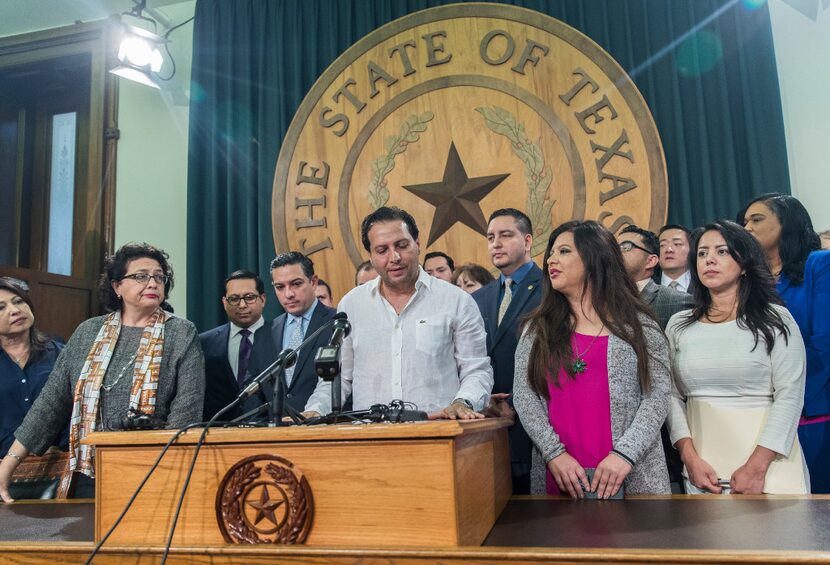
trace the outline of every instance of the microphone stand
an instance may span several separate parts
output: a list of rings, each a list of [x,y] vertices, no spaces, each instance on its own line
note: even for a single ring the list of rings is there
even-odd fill
[[[287,384],[285,381],[285,365],[283,362],[276,370],[274,374],[274,379],[272,397],[269,407],[269,427],[276,427],[290,425],[282,420],[285,403],[285,392],[287,388]],[[296,355],[292,358],[296,361]]]

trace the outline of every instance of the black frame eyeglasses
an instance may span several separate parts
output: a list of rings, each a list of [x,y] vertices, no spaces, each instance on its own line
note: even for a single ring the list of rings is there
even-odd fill
[[[151,275],[147,273],[133,273],[135,274],[127,275],[123,276],[122,279],[131,279],[140,284],[148,284],[151,278],[158,284],[163,285],[167,283],[169,279],[169,276],[165,274],[155,274]]]
[[[638,249],[650,255],[658,255],[658,254],[641,246],[630,240],[624,240],[619,243],[619,246],[622,252],[627,252],[634,248]]]
[[[241,296],[237,295],[233,295],[225,297],[225,300],[231,305],[235,307],[239,305],[241,301],[249,305],[253,303],[260,298],[260,294],[249,293]]]

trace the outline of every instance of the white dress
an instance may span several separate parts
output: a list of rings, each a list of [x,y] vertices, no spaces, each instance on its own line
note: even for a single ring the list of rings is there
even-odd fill
[[[729,481],[732,472],[745,461],[758,444],[779,454],[767,474],[764,492],[809,492],[809,476],[798,442],[797,431],[803,403],[806,374],[806,357],[804,345],[797,325],[785,307],[773,306],[781,315],[789,331],[788,340],[778,333],[771,353],[767,353],[766,344],[762,335],[756,347],[752,332],[735,321],[713,324],[699,321],[681,329],[677,326],[690,314],[689,310],[677,313],[670,320],[666,329],[673,365],[672,405],[667,422],[672,444],[685,437],[691,438],[698,453],[719,472],[719,480]],[[786,488],[772,479],[787,465],[789,475],[804,473],[796,486],[791,480]],[[702,493],[686,480],[687,493]]]

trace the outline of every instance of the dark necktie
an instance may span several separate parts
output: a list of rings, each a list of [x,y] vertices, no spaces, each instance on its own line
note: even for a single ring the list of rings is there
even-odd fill
[[[253,345],[249,337],[251,335],[251,331],[246,328],[240,331],[241,339],[239,350],[237,380],[240,385],[244,382]]]

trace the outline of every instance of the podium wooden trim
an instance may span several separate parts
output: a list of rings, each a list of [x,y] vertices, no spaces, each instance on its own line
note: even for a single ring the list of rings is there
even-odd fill
[[[314,521],[305,544],[313,546],[344,547],[444,547],[481,545],[512,493],[507,433],[508,419],[472,420],[275,428],[221,428],[209,431],[194,471],[173,541],[175,547],[205,547],[226,545],[217,522],[215,506],[217,490],[224,475],[238,461],[254,455],[277,455],[292,462],[308,479],[314,502]],[[96,445],[96,491],[95,538],[97,542],[108,531],[174,431],[167,430],[140,432],[95,432],[83,441]],[[107,544],[129,547],[143,547],[164,544],[180,492],[201,429],[193,429],[184,434],[171,448]]]

